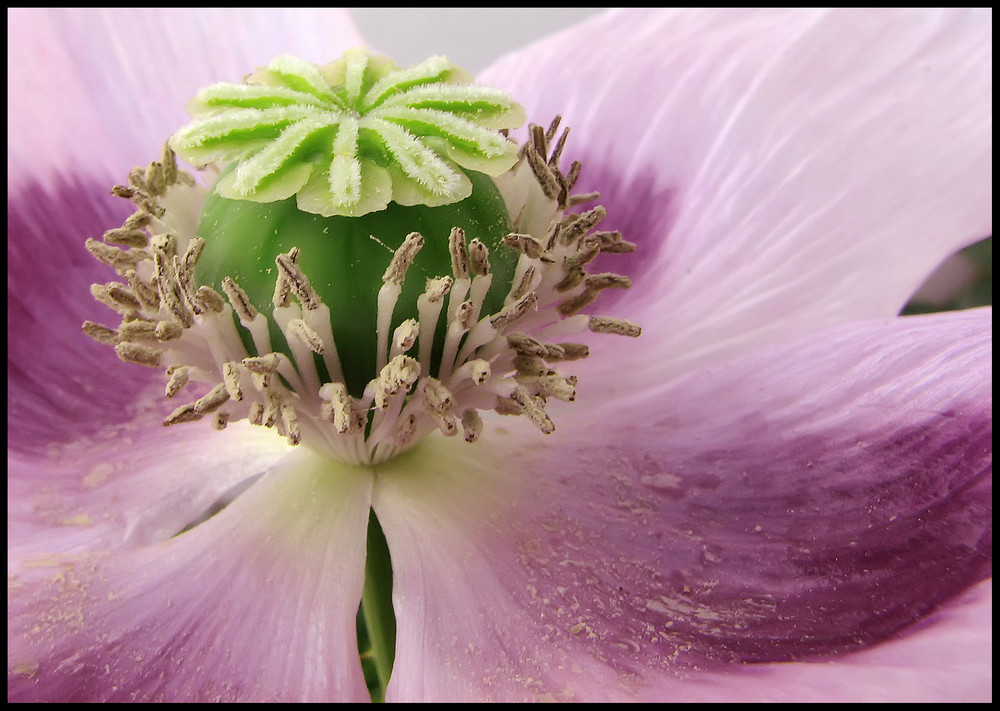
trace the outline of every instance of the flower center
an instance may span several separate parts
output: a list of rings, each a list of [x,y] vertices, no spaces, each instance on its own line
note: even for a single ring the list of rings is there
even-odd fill
[[[587,347],[567,339],[584,330],[638,336],[639,328],[629,322],[581,314],[605,288],[628,288],[628,278],[613,274],[588,274],[585,267],[600,253],[632,251],[619,233],[595,230],[605,213],[601,207],[578,213],[569,209],[598,196],[571,194],[580,164],[563,173],[558,166],[567,131],[557,137],[559,118],[546,131],[535,125],[521,150],[496,147],[509,142],[503,132],[522,111],[500,93],[455,82],[460,73],[440,58],[400,71],[388,61],[359,51],[322,68],[281,57],[242,85],[216,85],[199,93],[194,112],[207,112],[170,141],[192,163],[208,157],[214,185],[209,191],[177,167],[173,149],[112,192],[133,202],[137,210],[122,226],[87,244],[94,256],[115,268],[123,280],[93,286],[92,295],[122,316],[117,329],[86,321],[83,332],[114,347],[122,360],[166,369],[168,398],[195,389],[194,396],[165,419],[167,426],[207,418],[220,430],[235,418],[275,429],[294,445],[302,443],[347,463],[380,462],[405,450],[434,430],[476,441],[483,429],[482,411],[526,416],[546,435],[555,429],[544,407],[549,399],[574,400],[576,379],[559,371],[562,363],[587,356]],[[301,103],[307,108],[294,115],[285,110]]]

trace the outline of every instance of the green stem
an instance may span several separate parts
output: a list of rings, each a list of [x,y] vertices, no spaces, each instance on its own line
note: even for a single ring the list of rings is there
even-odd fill
[[[392,571],[389,552],[385,537],[375,515],[374,511],[370,511],[367,540],[366,576],[358,618],[359,627],[363,626],[370,646],[368,651],[377,677],[377,684],[369,687],[374,702],[384,702],[385,690],[390,678],[394,659],[396,627],[391,597],[392,585]]]

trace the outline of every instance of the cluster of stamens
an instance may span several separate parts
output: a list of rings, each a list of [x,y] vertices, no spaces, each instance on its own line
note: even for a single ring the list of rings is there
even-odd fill
[[[584,267],[602,252],[626,252],[635,248],[616,232],[594,230],[606,213],[600,206],[581,213],[566,212],[567,207],[596,198],[596,194],[570,195],[580,165],[563,174],[557,165],[567,132],[553,145],[559,118],[545,131],[534,125],[513,172],[526,169],[533,185],[512,215],[515,230],[538,222],[543,212],[549,226],[543,233],[511,232],[502,243],[520,254],[504,305],[497,313],[481,314],[486,294],[494,286],[487,246],[455,226],[448,235],[452,274],[429,279],[417,303],[417,316],[392,328],[393,314],[411,263],[427,239],[444,237],[411,233],[391,256],[378,297],[375,377],[357,398],[348,392],[331,325],[330,312],[299,265],[297,248],[275,256],[276,283],[271,314],[260,313],[237,282],[227,277],[221,283],[222,292],[195,282],[195,266],[205,243],[190,227],[190,219],[170,216],[171,204],[196,210],[206,191],[178,167],[169,147],[160,161],[132,172],[129,186],[116,186],[112,193],[131,200],[137,209],[121,226],[86,244],[95,257],[115,269],[123,280],[92,286],[93,296],[122,316],[117,329],[87,321],[82,330],[99,342],[113,344],[121,360],[166,369],[166,396],[171,399],[196,382],[204,386],[197,397],[176,408],[163,422],[170,425],[209,418],[218,430],[239,419],[276,430],[294,445],[303,442],[350,463],[372,463],[394,456],[434,430],[476,441],[484,427],[479,411],[525,416],[546,434],[555,428],[544,407],[549,399],[572,401],[576,395],[576,377],[556,373],[552,365],[588,356],[587,346],[562,340],[585,330],[638,337],[640,328],[626,321],[580,314],[605,288],[627,288],[630,280],[617,274],[588,274]],[[432,350],[439,327],[445,329],[440,363],[432,366]],[[286,337],[289,354],[273,349],[272,334],[276,328]],[[248,332],[254,351],[249,353],[238,329]]]

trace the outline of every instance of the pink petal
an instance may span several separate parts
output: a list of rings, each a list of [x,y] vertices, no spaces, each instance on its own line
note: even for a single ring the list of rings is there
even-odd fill
[[[363,701],[369,699],[358,656],[355,623],[363,582],[365,535],[371,488],[370,475],[301,452],[268,475],[221,513],[195,529],[153,547],[113,553],[15,558],[13,575],[9,575],[8,701]]]
[[[286,51],[316,62],[330,61],[361,40],[346,10],[300,9],[119,8],[115,9],[69,8],[50,9],[22,8],[8,11],[8,172],[14,184],[72,173],[99,177],[106,181],[122,181],[132,167],[157,159],[165,140],[189,119],[183,107],[199,88],[217,81],[234,81]]]
[[[513,91],[535,121],[545,123],[559,112],[573,128],[567,154],[584,162],[580,190],[600,189],[610,216],[606,222],[641,247],[631,260],[608,260],[606,267],[625,269],[637,284],[610,310],[646,325],[645,347],[625,377],[645,384],[748,348],[856,319],[895,315],[928,274],[952,251],[990,233],[992,221],[992,17],[989,11],[730,10],[656,11],[611,12],[502,60],[479,78]]]
[[[163,376],[143,366],[122,364],[111,347],[96,343],[80,331],[85,319],[116,326],[118,317],[91,297],[90,284],[110,282],[116,276],[113,270],[99,263],[83,246],[88,237],[99,239],[105,230],[118,226],[131,211],[126,200],[110,197],[109,186],[92,179],[80,180],[65,176],[49,193],[39,183],[19,185],[8,194],[8,445],[16,451],[41,450],[49,444],[93,435],[109,426],[126,424],[153,401],[162,401]]]
[[[380,466],[373,503],[392,550],[399,643],[390,695],[399,700],[518,700],[543,698],[599,700],[941,700],[982,697],[989,683],[979,659],[988,654],[989,632],[963,637],[975,618],[961,605],[954,612],[947,602],[991,573],[991,388],[991,309],[970,312],[855,324],[690,373],[637,399],[558,420],[562,429],[544,442],[508,419],[492,424],[508,431],[471,446],[439,439],[407,458]],[[986,605],[976,592],[975,615]]]

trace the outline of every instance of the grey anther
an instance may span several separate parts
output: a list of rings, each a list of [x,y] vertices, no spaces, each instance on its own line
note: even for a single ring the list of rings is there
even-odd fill
[[[456,435],[458,431],[458,424],[454,416],[447,413],[443,413],[433,410],[429,410],[430,417],[435,421],[443,435],[450,437]]]
[[[575,161],[571,164],[569,172],[565,176],[565,188],[568,193],[575,185],[579,177],[582,167],[580,161]]]
[[[535,278],[536,270],[534,266],[528,266],[523,272],[519,280],[510,290],[510,297],[514,299],[519,299],[531,290]]]
[[[163,320],[165,321],[158,321],[154,330],[154,335],[157,340],[162,342],[179,338],[183,333],[183,327],[173,321]]]
[[[469,277],[469,257],[466,242],[465,231],[458,227],[453,227],[449,236],[449,246],[452,263],[453,276],[457,279],[465,279]]]
[[[115,350],[121,360],[142,365],[149,367],[159,367],[162,351],[158,349],[131,342],[124,341],[115,345]]]
[[[301,440],[301,433],[298,422],[297,414],[294,407],[287,403],[280,404],[280,414],[283,431],[291,446],[295,446],[299,444]]]
[[[228,361],[223,364],[223,383],[230,397],[237,401],[241,401],[243,397],[239,367],[238,363],[234,361]]]
[[[476,276],[482,276],[490,273],[489,250],[477,237],[469,243],[469,253],[472,273]]]
[[[160,301],[158,287],[154,284],[145,282],[139,277],[134,268],[124,270],[124,276],[129,286],[140,302],[148,309],[155,312],[159,309]]]
[[[140,230],[150,225],[152,221],[152,216],[147,213],[138,211],[127,217],[121,228],[128,230]]]
[[[453,282],[452,278],[447,276],[427,279],[424,295],[430,303],[435,303],[440,302],[445,297],[452,287]]]
[[[439,413],[444,413],[449,411],[454,405],[454,400],[449,390],[438,380],[432,377],[427,377],[423,379],[421,387],[424,397],[425,404],[429,409]]]
[[[419,233],[413,232],[408,234],[399,248],[395,250],[393,257],[382,278],[383,282],[397,285],[402,284],[406,273],[414,258],[424,244],[424,237]]]
[[[568,272],[577,270],[597,257],[601,250],[600,244],[596,241],[590,240],[585,240],[577,252],[564,258],[563,263],[563,268]]]
[[[566,201],[567,207],[574,207],[574,206],[591,202],[600,198],[600,193],[596,191],[586,193],[574,194],[569,196]]]
[[[507,335],[507,342],[515,351],[519,355],[538,357],[545,357],[548,351],[545,345],[536,339],[521,332],[515,332]]]
[[[122,340],[129,341],[151,340],[156,340],[156,322],[144,319],[133,319],[124,322],[119,326],[118,333]]]
[[[226,411],[220,410],[215,413],[212,423],[213,428],[218,431],[222,431],[226,428],[231,417],[231,414]]]
[[[607,216],[607,210],[602,206],[598,206],[588,211],[577,215],[572,215],[570,219],[563,229],[560,238],[563,244],[568,245],[575,245],[589,231]]]
[[[223,311],[225,307],[225,300],[220,294],[210,287],[206,286],[199,286],[194,295],[194,300],[202,307],[203,311],[219,313]]]
[[[476,441],[479,437],[483,428],[483,422],[477,411],[472,408],[463,412],[461,420],[465,440],[470,443]]]
[[[387,408],[394,397],[402,392],[406,392],[419,376],[420,372],[420,365],[418,361],[408,356],[397,355],[383,368],[375,382],[376,386],[375,401],[377,406],[381,409]]]
[[[569,316],[574,315],[597,299],[600,295],[600,291],[594,290],[585,290],[577,295],[568,299],[560,304],[558,308],[559,313],[564,316]]]
[[[538,376],[531,383],[537,391],[537,394],[544,398],[552,397],[567,402],[575,401],[577,380],[575,376],[563,376],[556,374]]]
[[[554,424],[545,412],[543,400],[533,395],[522,385],[517,385],[512,392],[510,397],[520,408],[523,413],[545,434],[551,434],[555,429]]]
[[[302,319],[293,319],[288,322],[287,329],[289,334],[292,335],[309,347],[314,353],[322,355],[325,349],[322,339],[317,332],[313,329]]]
[[[497,314],[490,318],[491,325],[498,331],[502,331],[522,317],[530,310],[536,306],[538,299],[537,293],[532,291],[527,293],[516,302],[504,308]]]
[[[626,320],[618,319],[608,317],[590,316],[588,326],[591,331],[599,333],[607,333],[632,337],[638,337],[641,333],[641,328],[637,325]]]
[[[545,133],[545,138],[547,142],[551,142],[561,124],[562,116],[558,114],[554,116]]]
[[[363,424],[355,414],[352,400],[344,383],[327,383],[320,388],[318,393],[323,402],[322,413],[325,418],[333,423],[335,428],[340,434],[344,434],[352,430],[360,428]]]
[[[200,420],[204,416],[194,410],[194,404],[187,404],[179,407],[172,412],[163,422],[163,426],[168,426]]]
[[[531,144],[539,156],[543,159],[547,158],[547,142],[544,129],[540,126],[532,123],[529,127],[529,133]]]
[[[586,288],[591,289],[601,290],[609,288],[630,288],[632,285],[631,280],[625,276],[612,273],[601,273],[587,276],[585,280]]]
[[[154,196],[158,196],[162,195],[166,187],[166,182],[164,178],[162,164],[154,161],[147,166],[144,177],[145,182],[148,192]]]
[[[465,300],[457,307],[455,321],[461,326],[463,330],[470,330],[475,323],[474,321],[475,309],[475,303],[470,300]]]
[[[416,319],[408,319],[395,329],[393,337],[394,348],[403,353],[407,352],[415,343],[419,333],[419,327]]]
[[[566,360],[565,355],[565,350],[560,346],[552,344],[546,344],[546,354],[542,357],[549,362],[556,362]]]
[[[548,165],[553,169],[557,168],[558,164],[560,158],[570,132],[569,128],[564,129],[554,147],[553,147],[548,160]],[[551,142],[551,137],[548,137],[548,141]]]
[[[138,229],[130,229],[124,227],[108,230],[103,235],[103,239],[105,243],[131,247],[143,248],[147,246],[149,241],[149,237],[145,231]]]
[[[532,259],[538,259],[542,254],[544,250],[543,245],[536,239],[529,235],[512,233],[505,236],[502,241],[503,244],[516,250]]]
[[[541,357],[537,357],[526,355],[516,355],[513,360],[513,364],[519,375],[531,377],[546,375],[552,372],[547,364]]]
[[[194,411],[200,414],[206,414],[212,412],[217,409],[223,404],[231,398],[224,384],[220,383],[194,403]]]
[[[279,254],[275,260],[283,278],[305,308],[309,310],[316,310],[322,303],[317,293],[301,269],[289,254]]]
[[[187,384],[189,375],[189,368],[186,366],[172,366],[167,369],[165,374],[168,378],[168,382],[165,391],[165,397],[172,398],[182,388]]]
[[[121,340],[116,330],[92,321],[87,320],[83,323],[82,330],[84,334],[101,344],[110,345],[115,345]]]
[[[182,261],[185,272],[193,272],[198,259],[203,251],[206,243],[204,239],[199,237],[193,237],[189,243],[184,253]]]
[[[91,293],[93,297],[121,314],[128,314],[140,310],[142,306],[134,292],[124,284],[114,282],[107,284],[92,284]]]
[[[541,189],[546,197],[553,200],[557,199],[560,193],[561,187],[558,180],[553,175],[544,157],[540,156],[537,150],[532,143],[526,144],[525,157]]]
[[[563,352],[562,360],[567,361],[579,360],[589,356],[589,348],[587,345],[578,343],[561,343],[559,346]]]
[[[253,402],[250,407],[248,413],[248,421],[252,424],[258,426],[263,426],[264,407],[258,402]]]
[[[257,356],[245,358],[241,362],[243,366],[253,373],[264,374],[274,373],[277,369],[280,363],[280,359],[277,353],[273,352],[262,356]]]
[[[246,293],[234,280],[229,277],[225,277],[222,282],[222,287],[234,310],[242,321],[249,322],[256,318],[257,312]]]
[[[119,271],[134,268],[136,264],[150,257],[148,253],[139,249],[124,250],[89,237],[85,242],[85,246],[95,258]]]

